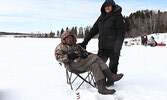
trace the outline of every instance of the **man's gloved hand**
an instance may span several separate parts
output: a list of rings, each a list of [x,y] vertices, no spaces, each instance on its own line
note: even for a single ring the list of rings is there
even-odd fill
[[[70,53],[69,55],[68,53],[68,58],[71,60],[73,60],[79,57],[76,53]]]
[[[102,50],[98,50],[98,54],[96,54],[100,57],[103,57]]]
[[[81,46],[85,49],[86,49],[86,45],[83,41],[82,43],[77,43]]]

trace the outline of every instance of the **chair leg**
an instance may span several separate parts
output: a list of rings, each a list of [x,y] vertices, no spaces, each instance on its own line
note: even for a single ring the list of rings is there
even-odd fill
[[[92,73],[92,71],[90,75],[91,79],[91,82],[93,82],[93,87],[96,88],[96,83]]]
[[[81,84],[80,84],[76,90],[78,90],[81,85],[85,82],[91,85],[91,86],[95,88],[96,86],[94,81],[93,76],[90,71],[89,73],[88,71],[88,74],[85,78],[81,77],[78,73],[77,76],[79,77],[83,80]],[[90,78],[90,76],[92,80],[89,80]],[[93,85],[92,83],[93,80]],[[88,78],[88,81],[87,79]]]
[[[69,76],[69,72],[66,70],[67,83],[68,84],[70,85],[72,91],[73,89],[71,79],[72,78],[72,74],[71,72]]]
[[[73,80],[72,78],[72,74],[74,73],[70,72],[69,72],[66,70],[66,71],[67,84],[69,84],[71,88],[71,90],[73,90],[73,86],[72,85],[74,82],[78,77],[82,79],[83,80],[80,84],[76,89],[76,91],[80,88],[83,83],[85,82],[89,84],[93,87],[95,88],[96,86],[94,79],[94,78],[91,72],[89,71],[87,76],[84,78],[80,75],[81,74],[76,73],[75,72],[76,76]],[[70,73],[70,76],[69,74]]]
[[[67,84],[69,84],[69,74],[67,70],[66,71],[66,72]]]
[[[91,85],[90,82],[89,83],[86,79],[89,77],[89,73],[85,78],[81,77],[78,73],[77,76],[81,78],[83,80],[76,90],[77,91],[84,82],[85,82]]]

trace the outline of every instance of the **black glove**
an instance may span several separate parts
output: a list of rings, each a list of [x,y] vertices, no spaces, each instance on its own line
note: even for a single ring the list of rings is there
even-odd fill
[[[81,46],[85,49],[86,49],[86,45],[83,41],[82,43],[77,43]]]
[[[79,57],[76,53],[70,53],[69,55],[68,53],[68,58],[71,60],[73,60]]]
[[[87,58],[88,56],[89,55],[85,52],[81,53],[80,57],[83,59]]]
[[[97,54],[101,59],[103,56],[102,50],[98,50],[98,54]]]

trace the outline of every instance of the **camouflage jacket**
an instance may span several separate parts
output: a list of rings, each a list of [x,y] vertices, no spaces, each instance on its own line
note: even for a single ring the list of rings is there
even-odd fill
[[[87,53],[88,55],[88,52],[78,44],[75,44],[70,46],[66,44],[62,43],[61,43],[56,47],[55,52],[55,56],[57,61],[61,63],[65,64],[66,69],[68,65],[69,67],[69,63],[72,62],[79,61],[83,58],[79,57],[77,59],[73,60],[69,60],[68,58],[68,54],[73,53],[77,53],[75,54],[81,55],[81,53]]]

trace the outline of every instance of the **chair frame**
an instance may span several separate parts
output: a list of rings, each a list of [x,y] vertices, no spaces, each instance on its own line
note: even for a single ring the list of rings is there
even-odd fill
[[[82,72],[74,70],[73,69],[70,73],[67,69],[66,72],[67,84],[69,84],[71,88],[71,90],[73,90],[73,86],[72,85],[78,77],[81,79],[82,79],[82,81],[79,85],[75,90],[77,91],[85,81],[87,83],[90,85],[95,88],[96,88],[96,84],[93,76],[91,71],[86,71],[88,72],[84,71]],[[82,73],[87,73],[86,77],[81,76],[81,74],[84,74]],[[73,80],[72,78],[73,74],[77,75],[76,76]]]

